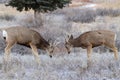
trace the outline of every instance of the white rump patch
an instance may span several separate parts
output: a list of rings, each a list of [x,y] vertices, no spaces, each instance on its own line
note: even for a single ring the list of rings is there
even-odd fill
[[[3,30],[2,34],[4,38],[5,37],[6,39],[7,35],[7,31]]]

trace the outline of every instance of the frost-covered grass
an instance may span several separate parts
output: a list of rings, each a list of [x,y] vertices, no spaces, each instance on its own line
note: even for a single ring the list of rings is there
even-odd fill
[[[47,40],[51,38],[53,40],[57,39],[61,41],[60,46],[62,42],[62,47],[58,47],[57,49],[61,48],[60,49],[58,54],[55,51],[55,55],[51,58],[46,54],[42,54],[40,55],[41,65],[37,65],[32,54],[29,55],[31,53],[31,49],[25,48],[22,46],[15,45],[17,46],[13,47],[12,52],[19,53],[21,53],[19,54],[12,54],[11,56],[11,60],[8,65],[5,64],[3,60],[3,55],[0,55],[0,80],[120,80],[120,60],[116,61],[114,57],[113,53],[105,53],[99,54],[94,52],[91,58],[91,62],[87,62],[86,52],[80,52],[72,53],[69,55],[63,51],[65,51],[65,50],[63,46],[65,38],[67,35],[67,33],[72,34],[76,37],[80,35],[82,33],[90,30],[101,29],[106,29],[111,30],[118,34],[117,37],[117,42],[116,44],[119,49],[120,47],[120,35],[119,37],[120,31],[120,10],[118,9],[97,9],[96,11],[91,9],[74,9],[66,8],[62,10],[56,10],[55,12],[51,13],[44,14],[42,15],[43,21],[43,26],[39,26],[41,27],[36,29],[32,26],[36,25],[34,24],[34,20],[33,18],[34,16],[32,12],[26,12],[20,13],[18,12],[14,9],[10,8],[6,8],[4,5],[0,6],[0,27],[16,26],[16,25],[34,28],[37,31]],[[0,39],[0,48],[1,52],[4,50],[3,45],[3,43],[5,48],[5,45],[2,39]],[[28,54],[28,55],[20,55],[20,54]],[[103,49],[99,50],[103,52]]]
[[[39,65],[38,66],[34,60],[34,59],[33,55],[28,55],[20,56],[22,55],[12,54],[11,57],[11,62],[6,66],[3,61],[3,55],[0,56],[0,80],[119,80],[120,78],[120,60],[116,61],[114,58],[114,57],[113,53],[104,53],[100,54],[96,53],[93,53],[91,57],[91,61],[89,62],[87,62],[86,52],[81,52],[79,53],[73,53],[69,54],[65,53],[64,55],[59,56],[59,54],[53,56],[53,58],[50,58],[47,54],[41,55],[40,56],[41,64]],[[6,69],[4,68],[6,67]]]

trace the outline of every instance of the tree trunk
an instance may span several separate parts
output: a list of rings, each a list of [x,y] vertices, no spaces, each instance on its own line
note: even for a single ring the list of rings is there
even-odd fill
[[[34,15],[35,27],[39,27],[44,25],[43,24],[42,13],[37,12],[39,11],[34,11]]]

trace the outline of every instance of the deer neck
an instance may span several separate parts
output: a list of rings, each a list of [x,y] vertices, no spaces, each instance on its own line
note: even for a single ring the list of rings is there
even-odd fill
[[[45,50],[49,48],[50,46],[50,44],[48,42],[44,41],[42,43],[41,41],[38,45],[38,48],[41,49]]]
[[[70,42],[71,43],[73,47],[80,47],[81,45],[81,44],[78,40],[74,39],[70,40]]]

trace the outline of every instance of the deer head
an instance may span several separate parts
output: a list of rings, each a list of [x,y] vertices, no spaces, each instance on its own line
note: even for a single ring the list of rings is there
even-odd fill
[[[46,50],[50,57],[51,59],[53,54],[51,53],[53,53],[55,48],[60,42],[56,40],[58,39],[56,39],[53,43],[51,39],[48,40],[48,41],[50,45],[48,47]]]
[[[73,46],[71,43],[71,40],[73,40],[73,35],[69,36],[68,34],[67,39],[65,39],[65,47],[67,50],[67,51],[69,55]]]

